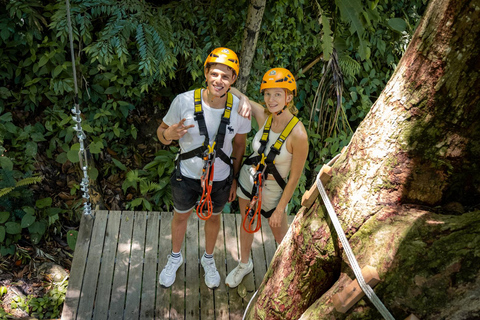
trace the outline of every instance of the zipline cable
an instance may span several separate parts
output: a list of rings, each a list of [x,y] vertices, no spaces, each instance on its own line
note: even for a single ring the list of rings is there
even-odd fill
[[[82,120],[80,116],[81,112],[79,106],[77,78],[73,43],[73,36],[71,19],[70,14],[70,5],[69,0],[66,0],[66,5],[67,21],[69,36],[71,56],[73,75],[75,97],[74,95],[74,108],[70,109],[73,114],[72,118],[75,122],[74,130],[77,132],[77,137],[79,141],[80,147],[78,154],[80,167],[83,172],[83,177],[81,183],[81,190],[83,191],[84,205],[83,211],[84,215],[89,215],[93,217],[91,214],[91,207],[89,191],[89,186],[87,153],[84,144],[86,137],[81,125]]]
[[[341,242],[359,285],[366,295],[386,320],[396,320],[394,318],[369,285],[365,281],[358,263],[355,257],[340,223],[333,207],[322,183],[320,179],[320,172],[317,177],[316,184],[317,187],[324,203],[336,232]],[[328,163],[329,166],[337,160],[339,154]]]

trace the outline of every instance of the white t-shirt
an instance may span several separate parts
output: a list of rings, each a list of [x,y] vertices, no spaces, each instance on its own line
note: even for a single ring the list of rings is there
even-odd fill
[[[203,144],[205,137],[199,133],[198,123],[194,120],[194,89],[176,96],[162,121],[169,126],[177,123],[184,118],[186,119],[184,126],[192,125],[196,125],[187,132],[179,141],[182,154],[200,147]],[[251,128],[250,120],[242,117],[238,113],[239,99],[233,95],[233,102],[229,125],[227,126],[223,148],[222,149],[229,158],[233,150],[232,141],[236,134],[244,134],[249,132]],[[215,139],[220,124],[224,109],[215,109],[208,106],[204,103],[202,94],[202,106],[206,125],[211,145]],[[182,160],[180,165],[182,175],[190,178],[197,179],[201,178],[204,161],[199,157],[193,157],[193,158]],[[227,179],[230,173],[230,166],[217,157],[214,166],[214,181],[221,181]]]

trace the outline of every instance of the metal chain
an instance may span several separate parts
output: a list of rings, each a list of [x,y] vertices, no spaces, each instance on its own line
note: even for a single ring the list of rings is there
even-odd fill
[[[83,211],[84,215],[91,215],[91,207],[89,191],[88,165],[87,154],[84,143],[86,136],[81,125],[82,120],[81,117],[81,112],[79,107],[78,90],[75,61],[73,42],[73,36],[70,12],[70,5],[69,0],[66,0],[66,8],[68,28],[69,36],[72,65],[74,85],[75,94],[74,101],[74,108],[70,109],[73,114],[72,118],[75,122],[74,129],[77,133],[77,137],[80,143],[79,156],[79,161],[80,167],[83,172],[83,177],[80,185],[83,193],[84,205]]]

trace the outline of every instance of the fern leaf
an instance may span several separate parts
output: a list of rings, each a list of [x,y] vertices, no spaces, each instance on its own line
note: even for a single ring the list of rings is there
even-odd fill
[[[2,197],[9,193],[15,189],[15,187],[7,187],[9,188],[4,188],[0,189],[0,197]]]
[[[15,187],[19,187],[29,185],[38,183],[42,181],[43,180],[43,176],[38,176],[36,177],[29,177],[21,180],[17,182]]]

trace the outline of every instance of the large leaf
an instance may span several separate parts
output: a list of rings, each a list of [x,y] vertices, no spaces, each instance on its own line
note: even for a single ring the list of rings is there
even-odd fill
[[[331,55],[333,51],[332,30],[331,31],[330,23],[328,17],[324,14],[322,14],[321,21],[322,19],[323,40],[323,58],[325,61],[329,60]]]
[[[73,250],[75,250],[75,248],[78,236],[78,231],[74,230],[71,230],[67,232],[67,243],[69,247]]]
[[[4,226],[0,226],[0,242],[1,244],[4,240],[6,235],[6,231]]]
[[[11,234],[20,234],[22,228],[20,224],[16,222],[8,222],[5,224],[6,232],[6,233]]]
[[[0,165],[2,169],[9,170],[9,171],[13,170],[13,163],[8,157],[2,156],[0,158]]]
[[[42,208],[50,207],[52,203],[52,198],[48,197],[47,198],[43,198],[36,201],[36,207],[41,209]]]
[[[350,31],[353,35],[353,33],[357,33],[360,38],[363,34],[365,30],[362,23],[360,19],[360,14],[362,13],[363,9],[361,2],[358,0],[334,0],[340,11],[341,18],[350,25]]]
[[[8,212],[0,212],[0,223],[5,223],[8,219],[10,217],[10,213]]]
[[[26,228],[30,226],[34,223],[36,218],[32,215],[31,214],[27,214],[25,215],[24,215],[21,222],[21,226],[22,228]]]
[[[394,30],[399,32],[403,32],[407,30],[407,24],[404,19],[398,18],[393,18],[389,20],[388,21],[388,25]]]
[[[36,233],[42,235],[46,232],[47,225],[45,221],[35,221],[28,229],[31,234],[34,233]]]

